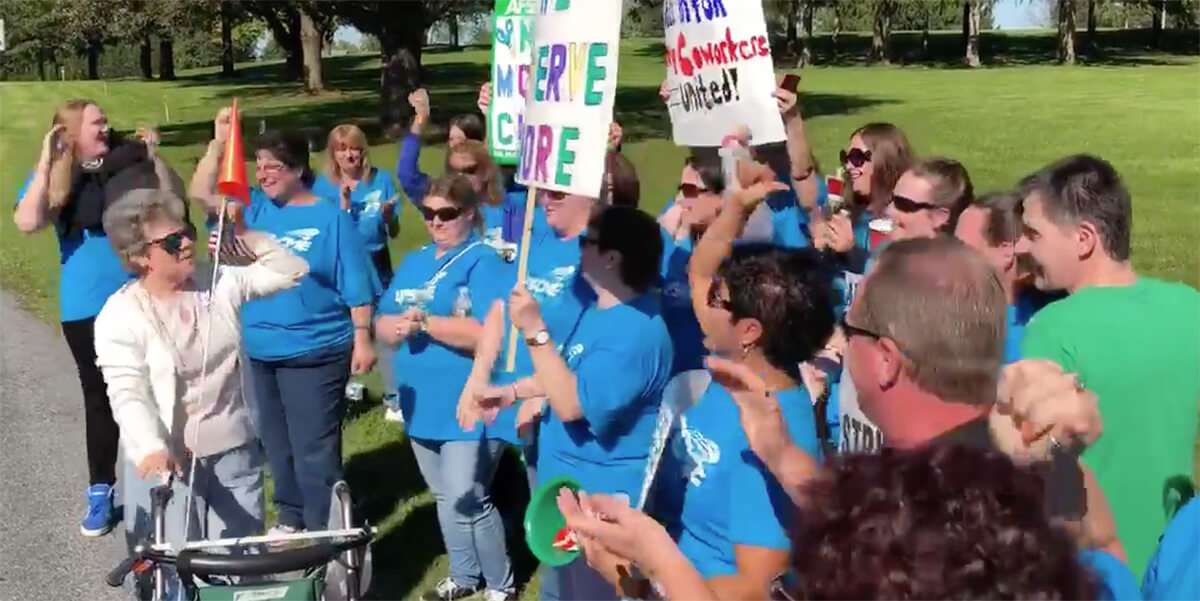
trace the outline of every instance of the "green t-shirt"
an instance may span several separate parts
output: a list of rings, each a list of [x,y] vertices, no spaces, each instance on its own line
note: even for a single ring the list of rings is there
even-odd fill
[[[1193,467],[1200,413],[1200,293],[1187,285],[1140,277],[1130,286],[1085,288],[1040,310],[1028,324],[1022,345],[1022,357],[1055,360],[1064,370],[1078,374],[1082,384],[1097,395],[1104,434],[1082,455],[1110,502],[1129,565],[1135,574],[1142,574],[1170,517],[1194,490]]]

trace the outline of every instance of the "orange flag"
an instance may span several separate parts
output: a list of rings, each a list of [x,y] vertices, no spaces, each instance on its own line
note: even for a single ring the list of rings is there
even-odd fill
[[[244,160],[244,154],[240,123],[236,97],[232,104],[230,130],[225,146],[217,184],[217,189],[219,193],[228,198],[240,199],[245,205],[249,206],[249,190]]]

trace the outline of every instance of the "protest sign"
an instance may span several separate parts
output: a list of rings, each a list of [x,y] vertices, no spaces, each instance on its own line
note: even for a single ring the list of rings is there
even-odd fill
[[[665,34],[667,78],[671,93],[668,103],[675,143],[684,146],[718,146],[734,125],[743,124],[750,127],[752,145],[784,141],[785,133],[773,94],[776,88],[775,77],[761,0],[664,0],[663,11]]]
[[[526,186],[597,197],[601,192],[609,127],[611,123],[616,90],[622,2],[605,0],[540,0],[534,27],[533,80],[527,95],[524,115],[521,125],[521,146],[517,180]]]
[[[541,0],[495,0],[492,28],[492,39],[491,100],[487,117],[488,147],[491,155],[497,164],[516,164],[519,158],[520,141],[519,129],[525,105],[525,97],[531,81],[530,65],[532,60],[534,17]]]

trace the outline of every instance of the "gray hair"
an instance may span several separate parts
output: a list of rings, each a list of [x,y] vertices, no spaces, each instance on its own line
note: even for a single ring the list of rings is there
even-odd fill
[[[133,258],[143,256],[147,252],[149,244],[145,234],[145,226],[151,223],[163,221],[185,223],[185,203],[175,194],[167,190],[151,189],[136,189],[126,193],[105,209],[102,220],[105,233],[113,249],[126,269],[135,271],[135,266],[132,262]]]

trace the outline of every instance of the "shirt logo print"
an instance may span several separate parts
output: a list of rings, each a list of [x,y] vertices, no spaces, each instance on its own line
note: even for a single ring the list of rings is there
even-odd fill
[[[681,464],[691,484],[695,486],[700,486],[707,475],[706,467],[720,462],[721,452],[719,446],[697,430],[688,428],[686,416],[681,416],[680,421],[680,434],[673,445],[673,452]]]
[[[310,249],[315,238],[320,234],[320,230],[316,228],[303,228],[301,229],[292,230],[281,236],[273,236],[278,243],[284,247],[299,253],[305,253]]]
[[[372,217],[381,213],[382,201],[382,191],[376,190],[365,196],[362,202],[362,208],[360,214],[361,217]]]
[[[567,283],[575,273],[577,267],[572,265],[554,269],[548,278],[527,277],[526,286],[534,298],[540,302],[558,297],[565,289]]]

